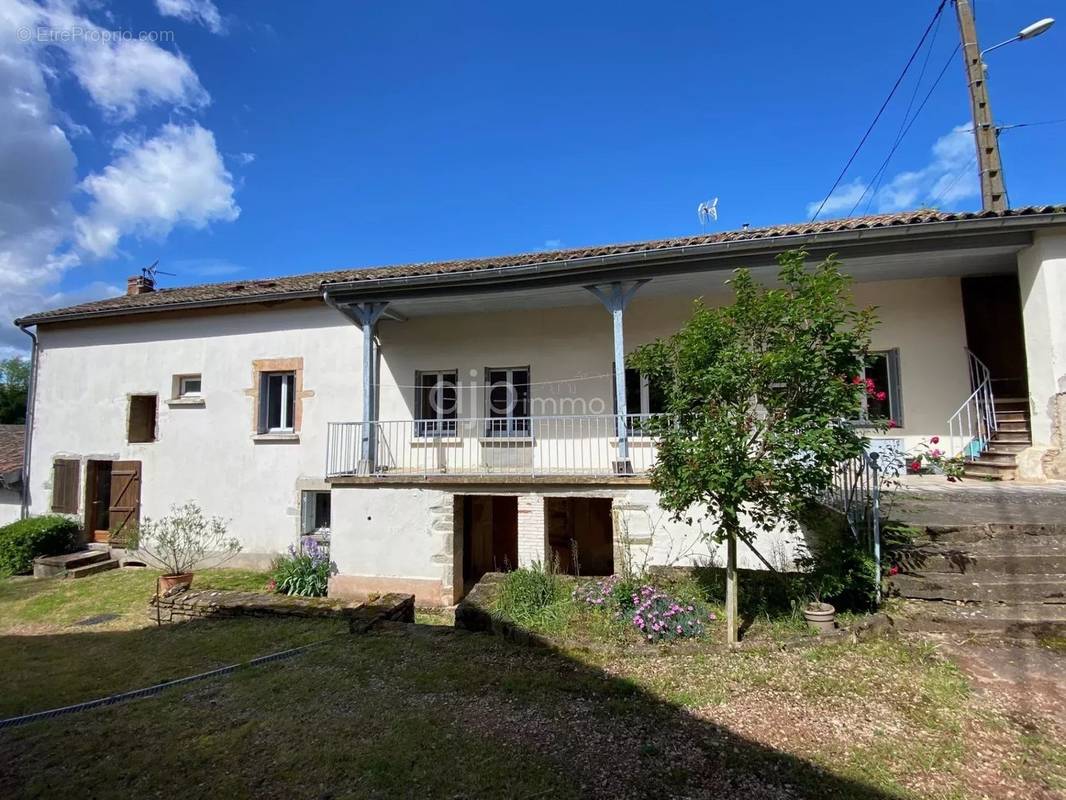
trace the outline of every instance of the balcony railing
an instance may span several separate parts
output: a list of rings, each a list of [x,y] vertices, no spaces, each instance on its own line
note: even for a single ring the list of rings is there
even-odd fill
[[[646,433],[648,415],[626,415],[624,447],[618,436],[619,418],[615,415],[570,416],[377,421],[368,424],[360,422],[329,422],[326,472],[329,477],[360,475],[389,476],[633,476],[644,474],[655,461],[655,443]]]

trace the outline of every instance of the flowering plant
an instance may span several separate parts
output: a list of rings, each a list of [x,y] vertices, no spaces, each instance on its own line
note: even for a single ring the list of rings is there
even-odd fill
[[[933,435],[928,441],[921,442],[908,456],[907,471],[911,474],[922,474],[933,473],[946,475],[949,482],[955,482],[963,477],[964,469],[964,462],[961,456],[949,457],[947,453],[939,448],[940,438]]]
[[[327,594],[329,576],[335,571],[335,565],[329,560],[328,549],[317,542],[314,537],[304,537],[298,550],[295,545],[290,545],[287,556],[280,556],[273,562],[271,583],[275,592],[283,594],[305,596],[323,596]]]
[[[631,598],[633,604],[632,623],[649,642],[662,641],[673,641],[677,639],[698,637],[703,634],[703,621],[700,613],[695,606],[690,604],[684,605],[652,586],[644,585]]]

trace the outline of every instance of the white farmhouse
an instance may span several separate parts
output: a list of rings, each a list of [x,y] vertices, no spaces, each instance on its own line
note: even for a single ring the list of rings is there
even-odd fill
[[[169,289],[132,277],[127,295],[26,317],[17,324],[36,333],[35,369],[23,512],[77,514],[90,538],[106,540],[118,529],[189,499],[230,520],[245,562],[264,563],[306,534],[328,535],[337,569],[330,593],[413,592],[422,604],[453,603],[485,570],[555,558],[570,567],[574,540],[585,575],[617,569],[624,539],[657,561],[696,561],[709,555],[699,531],[674,523],[659,509],[645,474],[656,455],[640,420],[658,411],[656,388],[622,365],[624,352],[679,328],[695,298],[727,303],[730,270],[747,265],[761,280],[773,280],[777,253],[801,247],[815,260],[835,252],[855,279],[855,300],[879,307],[871,376],[886,394],[871,414],[895,420],[887,445],[909,447],[936,434],[952,452],[971,456],[970,471],[1001,477],[1066,477],[1066,454],[1060,451],[1066,403],[1066,207],[1041,207],[975,215],[924,211],[516,256],[350,270]],[[764,555],[783,548],[783,534],[758,543]],[[741,566],[759,566],[742,547]]]

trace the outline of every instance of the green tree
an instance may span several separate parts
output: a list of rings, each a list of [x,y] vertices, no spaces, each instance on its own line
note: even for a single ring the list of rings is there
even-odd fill
[[[30,369],[28,360],[16,357],[0,361],[0,424],[17,424],[25,422]]]
[[[850,294],[850,280],[832,257],[808,270],[803,251],[790,251],[779,256],[779,285],[767,288],[756,283],[747,270],[737,270],[730,282],[735,297],[732,305],[711,309],[698,300],[692,315],[678,333],[639,348],[627,361],[664,390],[667,414],[651,423],[653,433],[659,440],[657,462],[650,475],[664,508],[680,521],[703,517],[716,524],[712,537],[727,544],[727,640],[731,645],[737,638],[736,541],[752,542],[757,532],[770,530],[829,487],[835,465],[862,452],[863,439],[848,421],[859,417],[863,388],[856,379],[866,360],[874,318],[873,309],[856,309]]]

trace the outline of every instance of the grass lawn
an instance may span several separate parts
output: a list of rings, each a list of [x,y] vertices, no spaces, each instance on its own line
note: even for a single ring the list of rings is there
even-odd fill
[[[785,650],[769,647],[732,654],[627,648],[553,651],[519,647],[496,638],[437,627],[396,625],[366,636],[342,635],[293,659],[170,690],[157,697],[0,731],[0,797],[110,797],[387,798],[723,797],[762,798],[904,798],[1059,797],[1066,788],[1061,727],[1052,719],[1003,706],[972,688],[965,675],[928,643],[896,639]],[[331,629],[308,621],[235,620],[184,624],[161,630],[145,627],[143,574],[107,573],[74,586],[0,584],[0,695],[10,708],[33,711],[50,705],[57,683],[75,700],[105,693],[105,682],[129,688],[331,634]],[[70,623],[100,613],[119,613],[121,620],[87,627]],[[255,581],[255,576],[219,572],[207,581]]]

